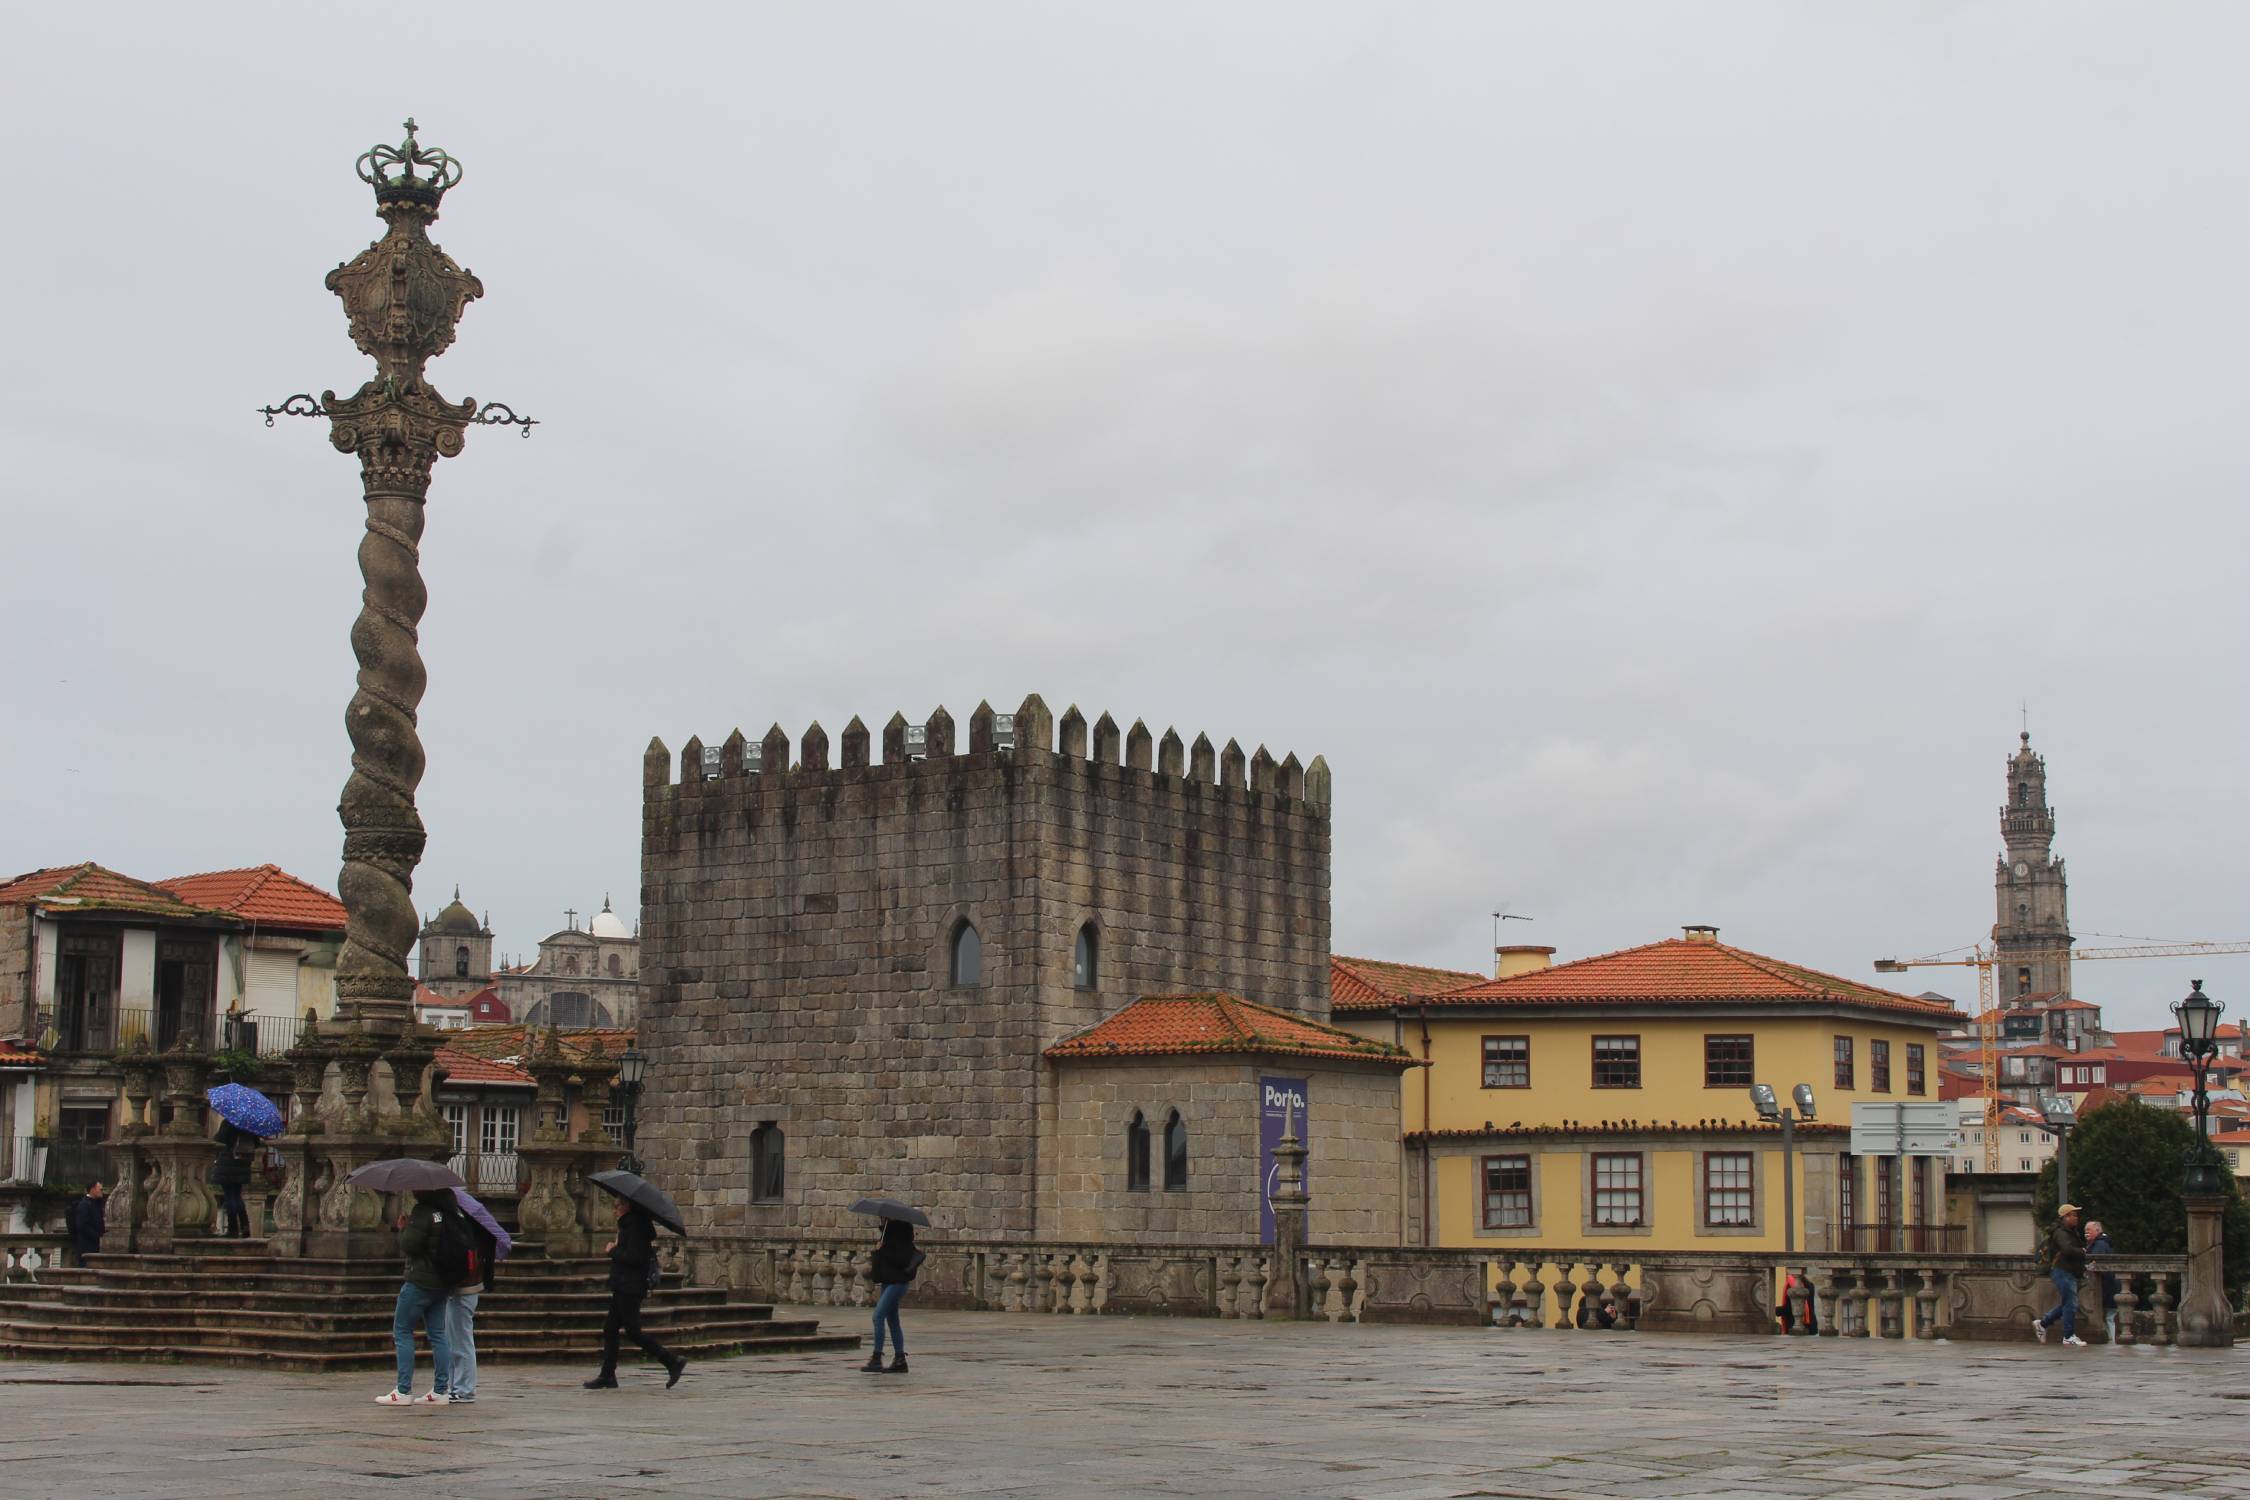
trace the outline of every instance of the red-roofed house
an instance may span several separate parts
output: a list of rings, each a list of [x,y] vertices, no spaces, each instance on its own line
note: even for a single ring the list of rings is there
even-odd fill
[[[1784,1101],[1799,1083],[1813,1088],[1818,1118],[1798,1128],[1799,1245],[1818,1251],[1860,1243],[1853,1226],[1887,1225],[1901,1178],[1893,1157],[1860,1161],[1847,1152],[1852,1105],[1938,1098],[1939,1039],[1963,1020],[1950,1004],[1877,988],[1721,943],[1715,928],[1694,926],[1681,937],[1568,963],[1548,964],[1546,949],[1502,954],[1497,977],[1461,983],[1335,986],[1335,1024],[1430,1062],[1403,1079],[1410,1241],[1460,1247],[1507,1243],[1583,1246],[1616,1237],[1634,1251],[1783,1247],[1780,1132],[1757,1114],[1750,1086],[1769,1083]],[[1925,1249],[1944,1243],[1943,1158],[1922,1158],[1904,1176],[1907,1217]]]
[[[270,864],[170,878],[154,884],[182,900],[236,917],[244,926],[222,943],[218,1002],[223,1028],[237,1046],[266,1055],[278,1055],[296,1042],[306,1010],[326,1019],[334,1011],[336,961],[345,935],[345,910],[337,897]]]
[[[1052,1136],[1043,1142],[1040,1217],[1060,1238],[1141,1243],[1272,1241],[1263,1165],[1287,1121],[1306,1142],[1311,1196],[1309,1239],[1326,1244],[1395,1244],[1400,1222],[1399,1078],[1415,1061],[1397,1047],[1224,993],[1147,996],[1046,1048],[1055,1102]]]

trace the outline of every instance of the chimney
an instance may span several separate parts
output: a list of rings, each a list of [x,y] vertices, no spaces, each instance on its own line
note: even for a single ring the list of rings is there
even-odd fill
[[[1717,944],[1719,929],[1716,925],[1702,924],[1690,924],[1683,927],[1684,939],[1691,943],[1700,943]]]
[[[1528,945],[1495,946],[1494,973],[1495,979],[1505,979],[1550,967],[1555,949],[1550,946]]]

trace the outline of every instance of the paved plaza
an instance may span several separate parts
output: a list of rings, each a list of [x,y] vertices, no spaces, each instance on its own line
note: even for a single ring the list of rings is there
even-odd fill
[[[2139,1494],[2250,1496],[2243,1433],[2250,1353],[1585,1334],[909,1312],[912,1375],[863,1376],[855,1356],[736,1360],[699,1366],[670,1394],[654,1370],[629,1370],[619,1392],[583,1392],[584,1369],[487,1366],[476,1406],[388,1411],[371,1404],[382,1378],[244,1373],[161,1365],[0,1364],[7,1414],[0,1448],[0,1497],[247,1497],[769,1497],[1250,1495],[1340,1497],[1915,1497],[1920,1500]]]

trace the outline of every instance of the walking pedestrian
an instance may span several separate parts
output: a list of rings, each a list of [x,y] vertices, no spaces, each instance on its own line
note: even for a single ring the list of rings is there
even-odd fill
[[[620,1198],[616,1205],[618,1233],[606,1248],[610,1261],[608,1281],[612,1300],[603,1326],[603,1361],[597,1376],[583,1383],[586,1390],[617,1388],[616,1369],[621,1334],[629,1334],[642,1350],[655,1358],[667,1371],[666,1389],[678,1384],[687,1362],[645,1332],[641,1325],[642,1303],[655,1281],[655,1221],[647,1210]]]
[[[2106,1271],[2097,1271],[2102,1293],[2102,1314],[2106,1339],[2113,1346],[2117,1343],[2119,1276]],[[2115,1253],[2115,1248],[2101,1222],[2089,1220],[2086,1225],[2086,1253],[2089,1258]]]
[[[448,1191],[470,1221],[471,1231],[477,1242],[476,1279],[450,1290],[444,1315],[452,1354],[450,1402],[456,1404],[474,1403],[477,1384],[477,1358],[473,1324],[481,1293],[493,1290],[497,1263],[510,1255],[513,1239],[484,1205],[464,1188],[455,1187]]]
[[[66,1212],[65,1222],[73,1257],[80,1266],[84,1266],[89,1256],[99,1251],[101,1241],[106,1231],[106,1196],[103,1183],[91,1182],[82,1196],[72,1202]]]
[[[393,1332],[396,1357],[396,1387],[376,1399],[379,1405],[442,1405],[450,1402],[451,1353],[445,1310],[448,1288],[438,1266],[442,1240],[465,1236],[465,1219],[447,1188],[415,1192],[412,1211],[396,1220],[405,1272],[395,1308]],[[414,1331],[418,1325],[426,1329],[433,1355],[433,1388],[418,1399],[411,1394],[415,1359]]]
[[[2086,1245],[2080,1219],[2081,1206],[2065,1203],[2059,1207],[2059,1219],[2047,1242],[2051,1278],[2058,1292],[2058,1305],[2034,1323],[2032,1331],[2037,1340],[2044,1343],[2050,1327],[2059,1319],[2064,1335],[2062,1342],[2065,1346],[2084,1347],[2084,1342],[2076,1334],[2076,1317],[2080,1282],[2086,1267]]]
[[[926,1255],[915,1248],[913,1224],[900,1219],[885,1219],[878,1247],[871,1257],[870,1276],[882,1289],[874,1306],[873,1321],[874,1339],[872,1356],[862,1368],[867,1373],[908,1373],[908,1366],[898,1308]],[[883,1356],[886,1327],[893,1347],[893,1362],[885,1367]]]
[[[212,1167],[211,1179],[222,1191],[223,1238],[248,1238],[250,1230],[249,1214],[243,1191],[252,1179],[252,1159],[259,1140],[230,1122],[222,1121],[216,1139],[220,1152]]]

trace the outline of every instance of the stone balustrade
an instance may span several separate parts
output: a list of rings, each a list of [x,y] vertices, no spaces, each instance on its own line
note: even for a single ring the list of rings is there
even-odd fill
[[[1802,1274],[1792,1298],[1826,1336],[2019,1340],[2053,1301],[2051,1282],[2030,1257],[1908,1254],[1785,1256],[1771,1253],[1682,1252],[1626,1257],[1608,1249],[1557,1249],[1500,1255],[1474,1250],[1310,1246],[1297,1256],[1294,1279],[1272,1246],[1064,1244],[947,1240],[923,1245],[929,1258],[914,1294],[920,1305],[1043,1314],[1142,1314],[1436,1324],[1561,1331],[1775,1333],[1784,1268]],[[875,1299],[867,1268],[874,1240],[719,1238],[665,1242],[667,1269],[778,1302],[808,1306],[866,1307]],[[2186,1257],[2116,1257],[2100,1267],[2121,1278],[2119,1343],[2173,1341]],[[2099,1278],[2086,1277],[2079,1332],[2093,1342],[2104,1337]]]
[[[0,1283],[36,1282],[44,1271],[61,1266],[67,1238],[59,1233],[27,1232],[0,1232]]]

